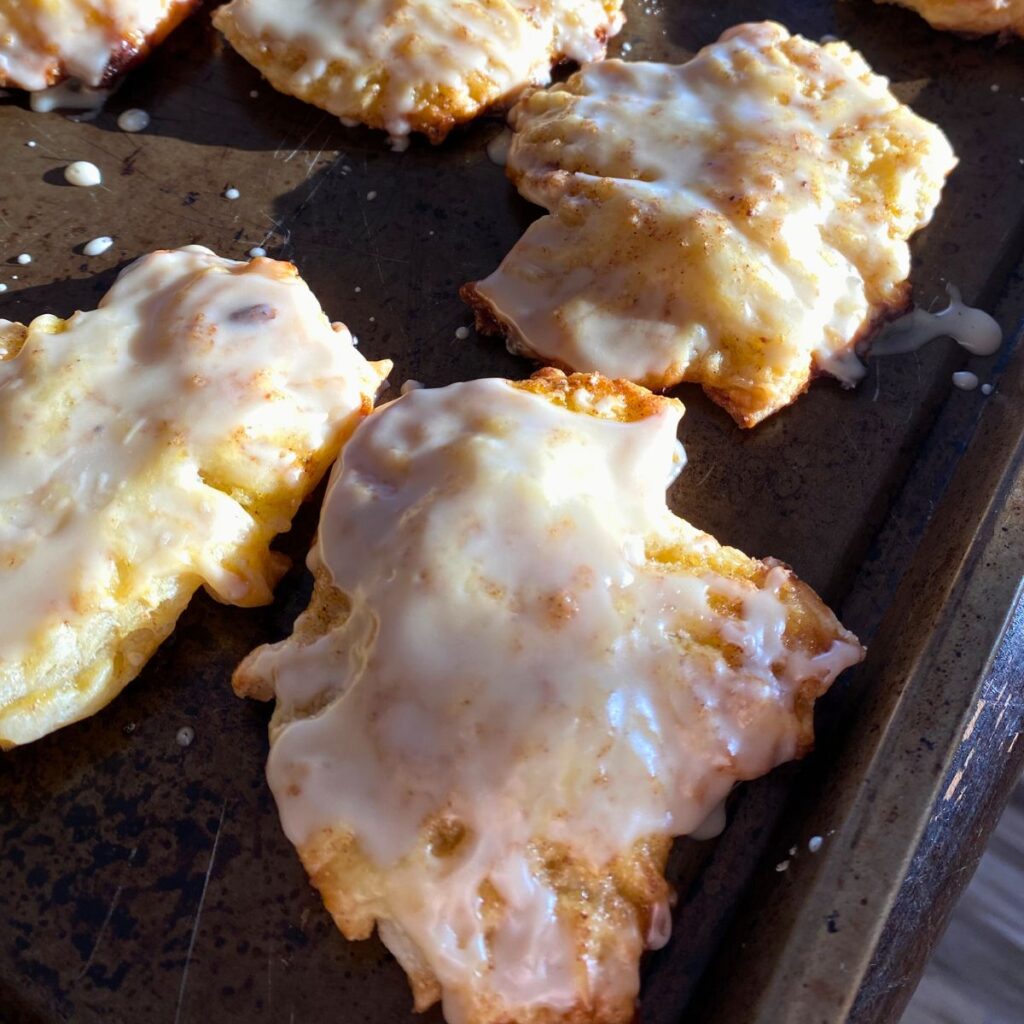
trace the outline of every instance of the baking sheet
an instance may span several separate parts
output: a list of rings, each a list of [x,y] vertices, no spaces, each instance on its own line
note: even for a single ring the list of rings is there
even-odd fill
[[[968,365],[998,385],[992,397],[952,390],[949,375],[969,362],[940,342],[914,355],[877,361],[854,393],[828,381],[753,432],[742,432],[692,386],[677,390],[688,410],[680,431],[690,463],[669,494],[674,509],[727,543],[787,561],[872,645],[870,659],[821,702],[818,753],[736,793],[720,840],[678,843],[671,867],[680,892],[673,942],[646,962],[641,1021],[893,1021],[1020,759],[1015,599],[1020,579],[1022,368],[1012,349]],[[0,759],[0,1021],[232,1021],[405,1023],[412,1020],[405,976],[378,942],[348,943],[336,932],[281,832],[262,774],[268,708],[235,699],[227,684],[232,667],[256,644],[285,635],[310,590],[301,562],[316,523],[313,502],[280,545],[296,560],[270,609],[229,610],[200,595],[140,678],[102,714]],[[457,297],[458,286],[489,272],[539,211],[518,198],[484,150],[498,123],[478,122],[436,149],[421,141],[395,155],[378,133],[346,129],[320,111],[274,93],[199,17],[180,28],[90,124],[27,112],[22,96],[0,100],[0,316],[14,320],[93,307],[123,263],[150,249],[199,242],[239,259],[255,244],[296,262],[332,317],[348,323],[368,357],[395,359],[394,386],[411,377],[430,385],[490,375],[525,376],[533,367],[488,339],[454,337],[472,319]],[[627,2],[629,58],[682,60],[736,22],[769,16],[814,39],[830,33],[851,41],[917,111],[941,124],[961,157],[935,221],[913,244],[915,296],[928,306],[951,280],[1014,331],[1024,313],[1024,45],[936,34],[910,12],[863,2],[659,3]],[[102,189],[65,187],[60,169],[72,159],[91,159],[105,172]],[[145,134],[119,133],[116,114],[137,105],[153,116]],[[80,246],[104,233],[116,238],[108,254],[87,260]],[[188,749],[175,742],[182,725],[196,730]],[[811,835],[824,837],[817,855],[805,848]]]

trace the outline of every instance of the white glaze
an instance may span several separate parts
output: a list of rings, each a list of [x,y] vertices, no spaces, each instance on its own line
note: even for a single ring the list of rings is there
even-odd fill
[[[525,98],[510,114],[514,137],[507,167],[523,196],[551,211],[533,224],[495,272],[475,288],[516,345],[547,361],[663,387],[687,379],[754,397],[752,415],[763,416],[792,400],[804,388],[812,366],[850,378],[843,353],[884,305],[898,302],[910,266],[907,237],[928,222],[955,157],[941,132],[900,104],[859,55],[840,42],[821,47],[770,24],[739,26],[683,66],[610,60],[583,68],[569,83]],[[901,140],[892,164],[877,164],[870,154],[894,145]]]
[[[689,833],[706,821],[737,779],[756,777],[797,752],[793,699],[799,680],[829,681],[861,655],[849,633],[814,658],[786,645],[787,613],[778,593],[789,574],[772,567],[760,585],[646,562],[645,550],[660,540],[699,550],[716,546],[666,509],[664,487],[683,464],[676,436],[679,404],[665,400],[645,419],[627,424],[567,411],[498,380],[481,380],[437,390],[413,390],[372,416],[355,432],[332,476],[310,565],[325,567],[353,604],[346,623],[305,646],[289,642],[255,652],[246,671],[274,685],[278,700],[267,772],[288,838],[302,849],[327,829],[351,831],[381,873],[369,884],[381,916],[394,921],[381,935],[398,952],[410,940],[442,982],[447,1019],[460,1024],[473,994],[492,995],[513,1020],[544,1007],[564,1010],[580,998],[581,986],[629,998],[638,984],[635,959],[601,969],[588,959],[581,970],[555,900],[527,849],[533,839],[557,843],[599,868],[646,836]],[[439,812],[463,822],[470,837],[455,856],[442,860],[422,852],[422,826]],[[484,928],[477,892],[489,879],[510,909],[502,922]],[[668,908],[659,907],[648,932],[623,939],[635,949],[667,939]],[[691,628],[712,629],[733,646],[734,668],[716,650],[693,644]],[[711,595],[736,601],[737,618],[712,611]]]
[[[41,90],[32,91],[30,95],[30,107],[34,112],[47,113],[56,110],[74,110],[95,113],[100,111],[113,90],[88,88],[75,79],[71,79]]]
[[[514,93],[527,84],[549,82],[552,63],[560,57],[580,62],[603,56],[605,35],[615,35],[624,21],[620,13],[609,14],[601,0],[288,0],[236,0],[223,9],[247,38],[299,49],[306,60],[276,86],[300,96],[327,74],[332,64],[355,70],[354,89],[386,71],[383,82],[367,96],[350,97],[335,110],[329,98],[325,106],[348,123],[357,123],[358,103],[380,103],[384,127],[400,145],[410,130],[410,118],[422,104],[421,92],[441,88],[453,90],[458,98],[455,106],[472,104],[466,79],[475,74],[493,83],[494,100]]]
[[[136,133],[144,130],[150,123],[150,116],[147,111],[139,108],[130,108],[123,111],[117,118],[117,125],[119,129],[127,133]]]
[[[960,346],[973,355],[986,356],[996,353],[1002,342],[1002,330],[997,321],[984,311],[964,304],[958,289],[950,284],[946,288],[950,301],[946,308],[934,314],[916,306],[910,313],[889,323],[884,330],[870,345],[870,354],[874,356],[895,355],[915,351],[939,337],[950,337]]]
[[[724,797],[718,804],[713,807],[704,820],[689,833],[694,840],[703,841],[717,837],[724,831],[727,823],[726,801]]]
[[[299,454],[332,444],[366,394],[375,391],[379,375],[354,351],[345,328],[330,325],[310,290],[289,266],[266,260],[243,264],[221,259],[200,246],[149,254],[126,268],[95,311],[75,313],[67,322],[48,315],[34,319],[21,352],[0,364],[0,636],[0,719],[31,677],[18,660],[40,642],[57,652],[90,623],[98,629],[111,596],[111,577],[130,595],[177,573],[194,573],[220,600],[232,602],[266,592],[258,570],[239,557],[239,545],[287,528],[287,518],[260,524],[229,494],[204,482],[211,468],[225,480],[286,499],[305,485]],[[115,568],[126,557],[130,571]]]
[[[917,10],[934,28],[973,35],[1015,32],[1024,37],[1024,0],[884,0]],[[989,88],[994,92],[998,92],[1000,86],[994,84]]]
[[[87,2],[56,2],[21,4],[16,0],[3,0],[0,4],[0,82],[33,91],[44,90],[59,77],[71,77],[94,89],[102,84],[107,67],[114,53],[142,49],[148,36],[157,30],[179,0],[91,0]]]
[[[488,142],[486,149],[488,157],[492,163],[501,166],[506,166],[513,138],[513,133],[509,129],[504,128]]]
[[[69,184],[79,187],[93,187],[102,183],[102,173],[96,165],[88,161],[75,161],[65,167],[64,178]]]
[[[83,248],[83,254],[88,257],[93,257],[101,255],[110,249],[113,244],[113,239],[109,236],[99,236],[86,243]]]

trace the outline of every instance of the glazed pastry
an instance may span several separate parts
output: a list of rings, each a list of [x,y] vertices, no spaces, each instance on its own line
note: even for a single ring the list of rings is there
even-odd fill
[[[664,390],[682,381],[697,382],[742,425],[749,428],[793,401],[817,374],[831,373],[853,384],[860,366],[846,355],[882,321],[903,311],[910,302],[908,238],[930,220],[956,158],[941,131],[900,104],[860,55],[841,42],[818,45],[771,23],[739,25],[683,66],[613,61],[585,67],[563,84],[526,96],[513,110],[508,173],[524,196],[550,212],[532,225],[493,275],[464,289],[482,330],[504,334],[510,349],[565,368],[605,373]]]
[[[994,33],[1013,33],[1024,36],[1024,0],[879,0],[879,2],[895,3],[913,9],[923,16],[934,28],[972,35],[986,35]]]
[[[234,0],[216,11],[213,20],[235,49],[278,89],[331,112],[347,123],[361,123],[387,131],[400,147],[410,132],[422,132],[438,143],[456,125],[470,120],[487,108],[507,101],[526,85],[549,82],[552,66],[562,60],[591,61],[604,57],[606,40],[622,27],[621,0]]]
[[[683,407],[631,383],[548,370],[523,383],[492,379],[412,392],[375,412],[357,428],[331,478],[310,563],[315,579],[312,601],[287,641],[254,651],[235,674],[239,693],[275,700],[268,773],[283,825],[339,928],[352,940],[378,933],[408,973],[419,1011],[441,998],[450,1024],[625,1024],[634,1020],[640,954],[667,941],[671,922],[664,868],[672,837],[694,831],[739,780],[754,778],[810,749],[814,701],[863,651],[814,593],[778,562],[753,560],[677,518],[665,505],[665,488],[683,463],[675,432]]]
[[[108,88],[122,72],[141,59],[190,13],[198,6],[199,0],[0,0],[0,84],[38,92],[71,77],[89,89]]]
[[[284,566],[270,546],[336,456],[346,435],[368,411],[389,365],[365,362],[342,324],[331,325],[292,264],[261,258],[245,264],[222,259],[200,246],[150,254],[126,268],[95,311],[75,313],[68,321],[44,314],[26,326],[0,320],[0,663],[0,747],[28,742],[101,709],[139,672],[200,586],[225,603],[248,606],[266,603]]]

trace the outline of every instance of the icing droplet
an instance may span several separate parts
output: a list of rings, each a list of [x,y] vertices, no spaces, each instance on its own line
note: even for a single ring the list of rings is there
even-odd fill
[[[98,185],[102,182],[102,174],[96,165],[88,161],[75,161],[66,167],[64,173],[65,180],[70,184],[79,187],[92,187]]]
[[[818,367],[823,371],[838,379],[845,388],[853,388],[866,374],[866,368],[852,349],[832,353],[818,352],[815,360]]]
[[[369,201],[374,201],[377,197],[377,192],[372,190],[367,193],[366,198]]]
[[[992,384],[986,383],[981,386],[981,392],[985,395],[991,395],[994,389]]]
[[[83,248],[84,255],[91,257],[98,256],[106,252],[113,244],[113,238],[109,236],[99,236],[89,241]]]
[[[8,286],[4,283],[0,282],[0,292],[4,292],[7,290]]]
[[[182,747],[189,747],[193,741],[195,736],[194,729],[188,725],[178,730],[176,737],[176,742]]]
[[[461,326],[455,330],[455,337],[459,340],[466,340],[470,334],[469,327]]]
[[[252,258],[265,257],[267,253],[266,249],[261,246],[254,246],[248,251],[248,255]]]
[[[968,371],[959,371],[952,374],[952,379],[954,386],[961,390],[968,391],[976,389],[979,384],[979,379],[975,373]]]
[[[513,136],[512,132],[506,127],[487,143],[487,154],[490,160],[495,164],[501,166],[506,165]]]
[[[1002,341],[1002,331],[998,323],[986,312],[963,304],[959,291],[951,284],[946,288],[951,301],[945,310],[933,314],[919,308],[892,322],[870,346],[871,355],[883,356],[915,351],[936,338],[946,336],[974,355],[986,356],[995,353]]]
[[[34,112],[47,113],[58,109],[81,110],[98,114],[113,90],[88,88],[74,78],[50,87],[30,92],[30,107]]]
[[[38,144],[35,140],[30,140],[26,142],[26,146],[30,148],[36,148]]]
[[[691,838],[698,841],[706,840],[717,837],[724,831],[726,824],[726,806],[724,800],[718,802],[703,821],[689,834]]]
[[[150,116],[145,110],[137,108],[131,108],[122,112],[117,119],[117,127],[124,132],[133,133],[144,130],[150,123]]]
[[[20,265],[29,265],[32,261],[32,257],[28,252],[19,254],[16,258],[16,262]]]
[[[238,189],[234,187],[227,187],[223,193],[223,198],[230,200],[235,200],[240,197],[240,193]]]
[[[823,838],[818,835],[814,835],[808,842],[808,850],[812,853],[817,853],[821,848],[823,844]]]
[[[259,91],[254,89],[249,92],[249,97],[255,99],[259,97]]]
[[[790,865],[789,860],[784,860],[777,864],[775,870],[780,873],[787,871]]]

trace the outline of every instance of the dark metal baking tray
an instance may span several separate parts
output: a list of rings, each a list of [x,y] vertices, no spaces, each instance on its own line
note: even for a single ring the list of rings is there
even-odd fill
[[[645,963],[641,1021],[704,1024],[883,1024],[896,1019],[1021,765],[1023,615],[1017,603],[1024,563],[1024,361],[1009,342],[996,357],[969,363],[996,388],[991,397],[952,389],[949,377],[967,358],[939,342],[914,355],[872,362],[869,378],[853,393],[826,382],[753,432],[742,432],[693,387],[679,389],[688,409],[681,431],[691,463],[670,494],[675,509],[725,542],[791,563],[871,645],[869,659],[820,702],[817,753],[735,793],[726,832],[715,842],[679,842],[671,864],[679,895],[674,940]],[[141,677],[102,714],[0,759],[0,1020],[43,1022],[359,1021],[382,1024],[410,1021],[410,997],[402,973],[376,940],[349,944],[333,928],[280,829],[263,776],[268,709],[233,697],[228,674],[251,647],[284,634],[310,589],[301,563],[317,518],[311,502],[281,546],[297,560],[269,609],[229,610],[200,595]],[[349,323],[368,356],[395,358],[394,385],[411,376],[430,385],[487,375],[525,376],[531,368],[487,339],[454,337],[470,319],[457,287],[490,271],[537,211],[519,199],[484,152],[494,121],[458,131],[439,149],[420,142],[395,155],[377,133],[345,129],[326,114],[275,93],[217,39],[203,14],[178,30],[91,123],[29,113],[21,96],[0,101],[0,316],[16,319],[93,307],[124,262],[153,248],[199,242],[239,259],[255,244],[296,261],[332,317]],[[832,33],[859,47],[906,101],[947,130],[961,158],[936,218],[913,244],[916,299],[927,306],[951,280],[1016,334],[1024,307],[1024,42],[969,41],[934,32],[909,11],[865,2],[638,2],[627,3],[629,58],[684,59],[736,21],[772,17],[813,38]],[[93,159],[105,172],[102,189],[63,187],[59,168],[72,159]],[[151,111],[152,126],[140,136],[118,132],[115,115],[131,105]],[[116,237],[114,250],[89,261],[80,245],[105,233]],[[182,725],[196,730],[189,748],[175,742]],[[12,262],[22,250],[34,256],[28,268]]]

